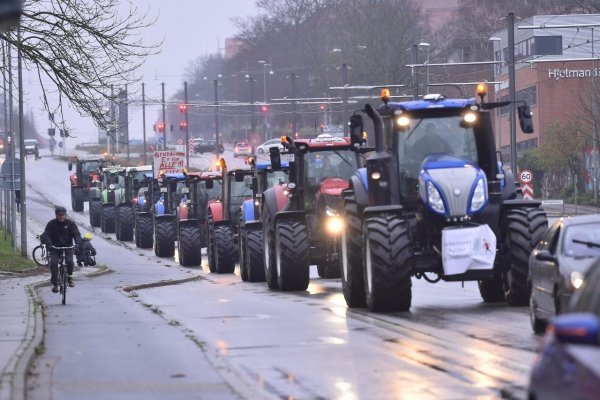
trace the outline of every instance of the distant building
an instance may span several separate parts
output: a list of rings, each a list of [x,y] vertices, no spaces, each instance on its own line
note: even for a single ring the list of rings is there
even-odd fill
[[[583,105],[589,108],[592,100],[592,84],[600,85],[598,78],[600,74],[598,56],[599,44],[593,49],[593,41],[597,42],[600,37],[600,14],[572,14],[568,15],[538,15],[519,22],[515,29],[516,99],[527,101],[533,113],[535,133],[528,135],[521,133],[517,123],[517,153],[521,154],[526,151],[538,147],[544,139],[544,134],[553,123],[558,122],[564,123],[574,116],[581,115]],[[508,59],[508,32],[506,29],[493,34],[501,40],[494,42],[494,58],[505,62],[494,69],[495,80],[503,83],[495,85],[494,92],[497,101],[508,100],[508,69],[506,63]],[[509,107],[504,107],[496,110],[495,118],[497,141],[500,145],[504,160],[509,160],[510,143]],[[587,149],[586,161],[590,156],[590,149]],[[591,29],[593,24],[597,24],[595,31]],[[528,28],[546,26],[535,29]]]

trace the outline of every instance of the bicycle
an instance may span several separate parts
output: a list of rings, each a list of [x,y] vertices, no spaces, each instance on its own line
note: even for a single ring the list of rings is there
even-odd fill
[[[49,267],[50,255],[45,244],[41,242],[41,235],[36,235],[36,239],[40,240],[40,244],[33,249],[32,253],[32,257],[35,263],[40,267]]]
[[[68,277],[67,268],[65,262],[65,251],[74,249],[76,246],[58,247],[52,246],[52,249],[59,251],[58,268],[58,274],[59,292],[62,296],[62,304],[65,305],[66,303],[66,296],[68,284]]]

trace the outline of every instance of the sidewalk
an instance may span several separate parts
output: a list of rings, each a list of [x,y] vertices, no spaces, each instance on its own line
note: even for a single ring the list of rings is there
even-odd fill
[[[37,347],[43,341],[43,319],[41,309],[38,305],[38,301],[34,286],[48,280],[45,274],[31,277],[0,278],[0,343],[0,400],[25,399],[25,376]]]

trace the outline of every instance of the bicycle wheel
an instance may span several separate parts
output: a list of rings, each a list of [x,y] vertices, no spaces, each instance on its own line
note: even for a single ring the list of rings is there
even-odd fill
[[[61,264],[59,267],[61,272],[62,292],[62,304],[64,305],[66,304],[66,300],[67,286],[68,288],[67,281],[67,275],[66,266]]]
[[[34,248],[32,253],[32,257],[35,263],[40,267],[48,267],[49,265],[49,259],[48,254],[44,246],[40,245],[39,245]]]

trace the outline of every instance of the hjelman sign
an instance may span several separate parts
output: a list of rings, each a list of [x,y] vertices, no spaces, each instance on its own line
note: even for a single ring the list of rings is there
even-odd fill
[[[157,178],[162,171],[166,174],[177,173],[183,172],[185,165],[185,152],[177,151],[155,151],[154,156],[153,173],[155,178]]]

